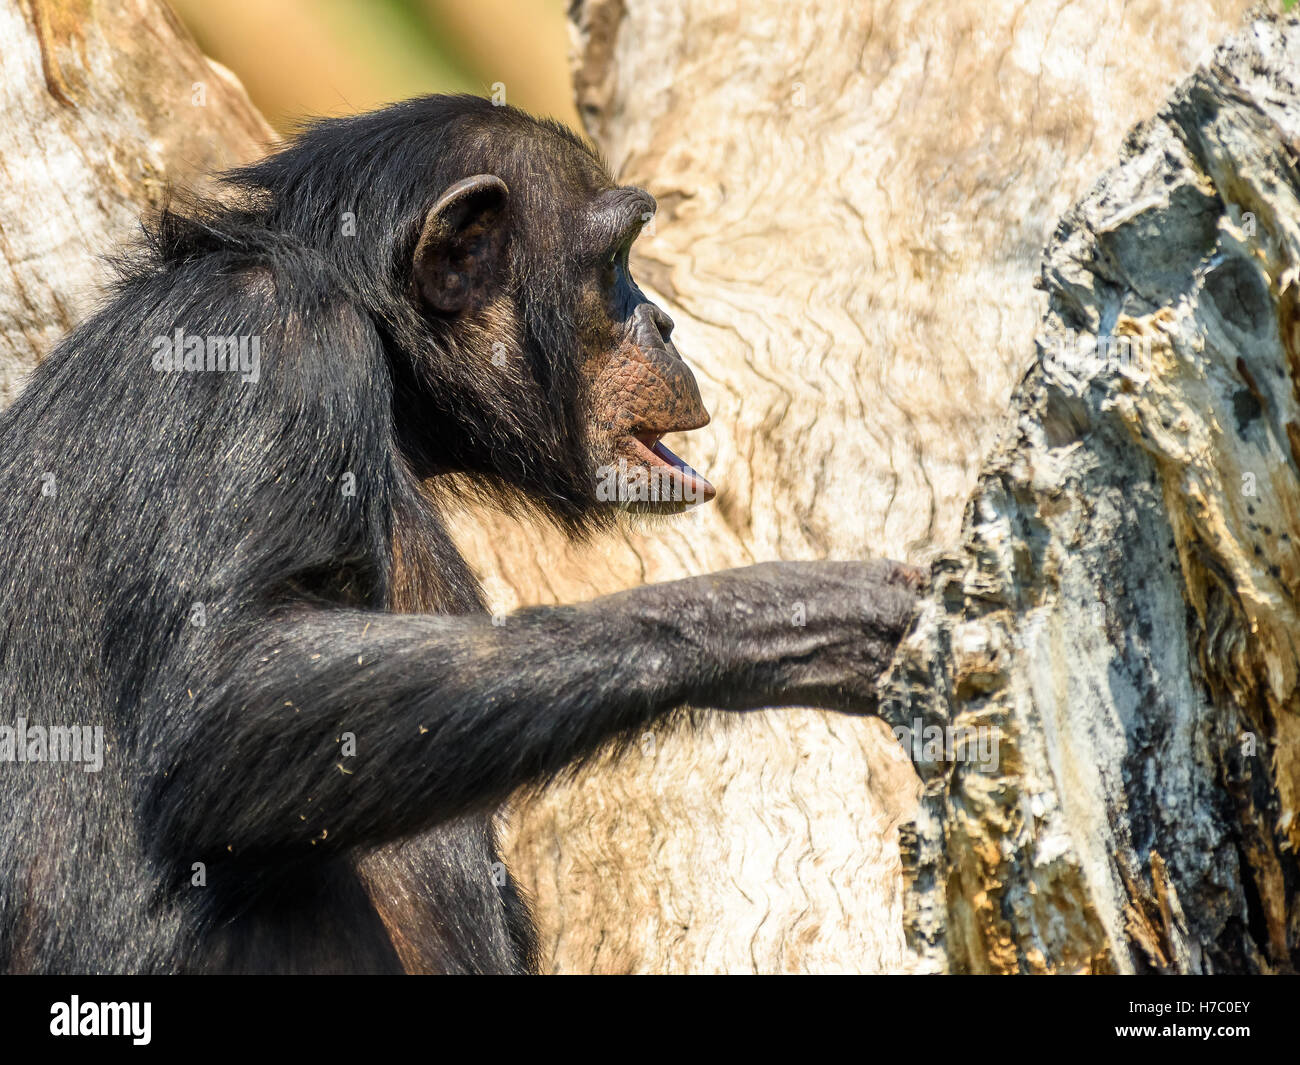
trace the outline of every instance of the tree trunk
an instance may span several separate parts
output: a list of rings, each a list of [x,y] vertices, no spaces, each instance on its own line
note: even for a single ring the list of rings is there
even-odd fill
[[[1295,951],[1296,21],[1254,23],[1123,149],[1123,160],[1057,228],[1041,296],[1031,288],[1051,224],[1118,153],[1127,126],[1155,111],[1175,80],[1240,19],[1240,0],[890,5],[837,2],[809,9],[782,0],[587,0],[576,4],[575,79],[582,116],[623,180],[647,184],[661,209],[633,269],[670,310],[714,424],[675,446],[721,486],[717,504],[666,527],[631,530],[596,549],[577,549],[498,517],[468,513],[457,531],[497,605],[580,599],[624,586],[771,557],[936,557],[934,590],[887,684],[886,717],[893,726],[987,725],[1000,740],[996,772],[969,763],[926,760],[919,780],[884,722],[793,710],[727,719],[702,732],[643,736],[639,753],[516,804],[511,859],[518,877],[535,892],[550,967],[560,971],[1283,968]],[[96,259],[132,233],[140,209],[156,205],[166,182],[250,159],[272,136],[237,85],[197,50],[157,0],[117,4],[0,0],[0,388],[7,400],[37,358],[86,308],[102,266]],[[1074,332],[1158,339],[1148,364],[1114,373],[1076,359]]]
[[[201,183],[203,176],[257,157],[274,136],[231,73],[203,56],[167,6],[157,0],[121,0],[109,5],[81,0],[0,0],[0,194],[0,394],[0,405],[10,403],[38,359],[89,310],[106,273],[102,258],[137,231],[140,212],[160,206],[169,184]]]

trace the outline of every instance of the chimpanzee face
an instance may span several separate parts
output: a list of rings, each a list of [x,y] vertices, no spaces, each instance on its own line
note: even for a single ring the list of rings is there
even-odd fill
[[[672,320],[640,291],[629,272],[629,248],[656,209],[654,198],[639,188],[615,186],[587,161],[586,175],[565,180],[542,201],[534,190],[531,204],[512,194],[501,176],[480,174],[458,182],[445,192],[427,216],[415,254],[414,286],[428,314],[454,320],[461,335],[477,331],[480,344],[501,344],[492,337],[513,336],[510,347],[522,343],[526,298],[538,299],[526,289],[548,276],[545,298],[569,326],[572,351],[532,353],[543,367],[565,359],[576,401],[566,404],[579,413],[584,460],[582,506],[672,514],[714,497],[714,487],[661,443],[664,434],[700,428],[709,421],[694,377],[671,343]],[[563,269],[548,273],[540,258],[564,263]],[[506,273],[514,273],[510,284],[501,283]]]
[[[700,428],[709,422],[694,376],[671,343],[672,318],[645,297],[632,278],[628,261],[631,245],[656,208],[654,199],[640,188],[624,187],[605,191],[592,201],[582,227],[580,287],[577,315],[582,373],[589,398],[591,442],[602,462],[604,482],[597,490],[610,500],[639,511],[674,512],[711,499],[715,493],[712,485],[661,443],[664,434]]]

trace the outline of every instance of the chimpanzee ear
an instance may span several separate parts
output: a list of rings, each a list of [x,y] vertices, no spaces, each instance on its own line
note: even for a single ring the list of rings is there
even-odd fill
[[[415,291],[426,306],[437,313],[452,314],[459,312],[501,282],[506,265],[505,258],[508,230],[508,190],[506,184],[495,175],[481,174],[461,180],[450,187],[427,213],[414,255],[413,276]]]

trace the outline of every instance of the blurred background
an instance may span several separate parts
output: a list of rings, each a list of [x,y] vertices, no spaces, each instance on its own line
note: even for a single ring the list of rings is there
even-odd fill
[[[369,110],[395,100],[429,92],[467,92],[490,97],[495,83],[503,84],[506,102],[579,128],[567,63],[568,37],[565,0],[220,0],[169,0],[207,54],[234,71],[266,118],[284,132],[305,116],[349,114]]]

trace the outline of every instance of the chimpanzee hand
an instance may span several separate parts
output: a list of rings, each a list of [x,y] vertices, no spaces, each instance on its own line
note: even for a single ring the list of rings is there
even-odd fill
[[[910,620],[917,593],[928,578],[919,568],[886,559],[866,562],[770,562],[638,590],[663,593],[659,606],[668,612],[657,619],[675,624],[683,639],[698,649],[702,685],[689,699],[694,704],[729,709],[808,705],[855,712],[874,712],[877,704],[876,685]]]

